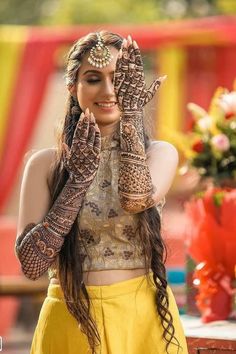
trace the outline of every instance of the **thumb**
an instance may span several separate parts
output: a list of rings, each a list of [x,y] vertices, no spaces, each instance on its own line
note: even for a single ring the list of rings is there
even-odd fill
[[[145,104],[147,104],[153,97],[163,81],[167,78],[167,75],[160,77],[153,81],[153,82],[148,89],[147,92],[145,100]]]

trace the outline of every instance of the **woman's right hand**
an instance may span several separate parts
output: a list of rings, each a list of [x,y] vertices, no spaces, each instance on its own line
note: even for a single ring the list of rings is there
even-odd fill
[[[68,172],[71,178],[76,182],[84,184],[90,184],[93,180],[96,174],[98,168],[100,156],[101,146],[101,136],[100,131],[95,121],[93,113],[90,113],[87,108],[84,113],[82,113],[75,129],[71,147],[70,149],[64,142],[63,147],[64,147],[63,154],[63,159],[64,165]]]

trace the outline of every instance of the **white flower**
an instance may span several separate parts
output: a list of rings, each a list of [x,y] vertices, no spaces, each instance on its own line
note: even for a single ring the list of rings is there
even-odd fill
[[[228,138],[225,134],[217,134],[219,135],[215,135],[211,140],[212,145],[216,150],[221,151],[227,151],[230,147],[230,142]]]
[[[218,103],[220,107],[221,107],[225,114],[229,114],[232,113],[236,114],[236,92],[229,92],[231,93],[224,94],[219,98]]]
[[[212,124],[212,118],[208,115],[205,116],[197,121],[197,125],[202,132],[208,131],[211,128]]]

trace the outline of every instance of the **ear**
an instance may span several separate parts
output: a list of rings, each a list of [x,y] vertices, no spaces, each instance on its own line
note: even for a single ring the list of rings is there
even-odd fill
[[[76,85],[70,85],[72,86],[68,86],[68,89],[71,95],[75,97],[76,97]]]

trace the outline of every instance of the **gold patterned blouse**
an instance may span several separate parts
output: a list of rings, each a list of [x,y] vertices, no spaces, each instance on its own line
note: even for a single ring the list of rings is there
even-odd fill
[[[136,231],[138,223],[138,214],[130,214],[122,209],[119,201],[118,190],[119,160],[119,133],[116,131],[113,135],[102,137],[102,144],[100,161],[98,170],[95,178],[88,190],[85,197],[84,202],[78,217],[79,235],[79,240],[81,255],[84,260],[83,267],[83,271],[93,270],[124,269],[145,268],[143,250],[140,239]],[[160,213],[164,202],[160,202],[157,207]]]

